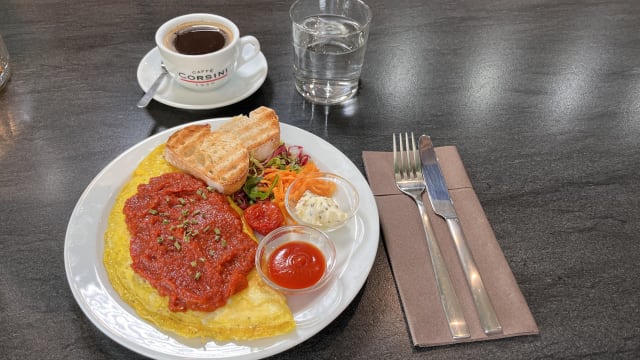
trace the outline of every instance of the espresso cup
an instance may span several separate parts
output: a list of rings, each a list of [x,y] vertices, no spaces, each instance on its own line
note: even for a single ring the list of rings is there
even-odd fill
[[[189,89],[201,91],[207,91],[216,89],[222,86],[230,80],[235,71],[256,57],[260,52],[260,43],[254,36],[240,36],[238,27],[230,20],[218,15],[199,13],[179,16],[168,21],[159,27],[155,35],[155,41],[161,57],[168,72],[179,84]]]

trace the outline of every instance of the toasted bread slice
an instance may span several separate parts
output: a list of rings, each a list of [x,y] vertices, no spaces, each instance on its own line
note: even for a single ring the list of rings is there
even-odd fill
[[[231,132],[236,135],[248,150],[250,155],[261,161],[267,159],[280,144],[280,127],[278,117],[274,110],[267,107],[262,106],[250,112],[248,117],[243,115],[236,116],[231,119],[219,127],[218,130]]]
[[[202,180],[219,192],[225,194],[231,194],[240,189],[245,182],[249,167],[249,153],[238,137],[231,133],[219,130],[212,132],[210,125],[194,125],[188,126],[172,134],[167,141],[164,156],[169,163],[182,170]]]

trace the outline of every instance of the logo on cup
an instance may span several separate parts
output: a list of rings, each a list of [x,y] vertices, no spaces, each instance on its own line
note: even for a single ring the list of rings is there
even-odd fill
[[[212,69],[195,71],[191,74],[187,74],[183,72],[178,72],[177,74],[180,80],[189,83],[194,84],[197,86],[207,86],[219,80],[223,79],[227,77],[229,73],[228,68],[223,69],[225,70],[215,71]]]

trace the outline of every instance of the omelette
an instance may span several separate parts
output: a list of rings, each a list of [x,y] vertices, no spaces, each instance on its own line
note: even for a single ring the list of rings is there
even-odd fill
[[[137,192],[138,185],[148,183],[151,178],[167,173],[180,171],[167,162],[163,156],[165,144],[154,149],[138,166],[117,197],[108,219],[108,224],[104,239],[104,255],[103,260],[110,282],[121,298],[135,310],[138,316],[161,329],[189,338],[209,338],[219,341],[259,339],[288,333],[295,328],[295,322],[284,295],[265,284],[254,269],[247,276],[247,287],[229,298],[226,304],[212,312],[190,310],[182,311],[173,311],[169,309],[167,296],[163,296],[143,278],[133,271],[130,250],[130,236],[123,211],[124,203]],[[245,232],[255,239],[251,229],[245,224]]]

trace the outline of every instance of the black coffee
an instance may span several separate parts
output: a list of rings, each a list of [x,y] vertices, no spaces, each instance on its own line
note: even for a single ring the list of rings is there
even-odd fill
[[[187,55],[198,55],[205,54],[217,51],[221,49],[231,41],[231,36],[229,31],[222,27],[211,24],[194,24],[185,27],[181,27],[173,32],[173,38],[171,42],[172,47],[179,53]]]

